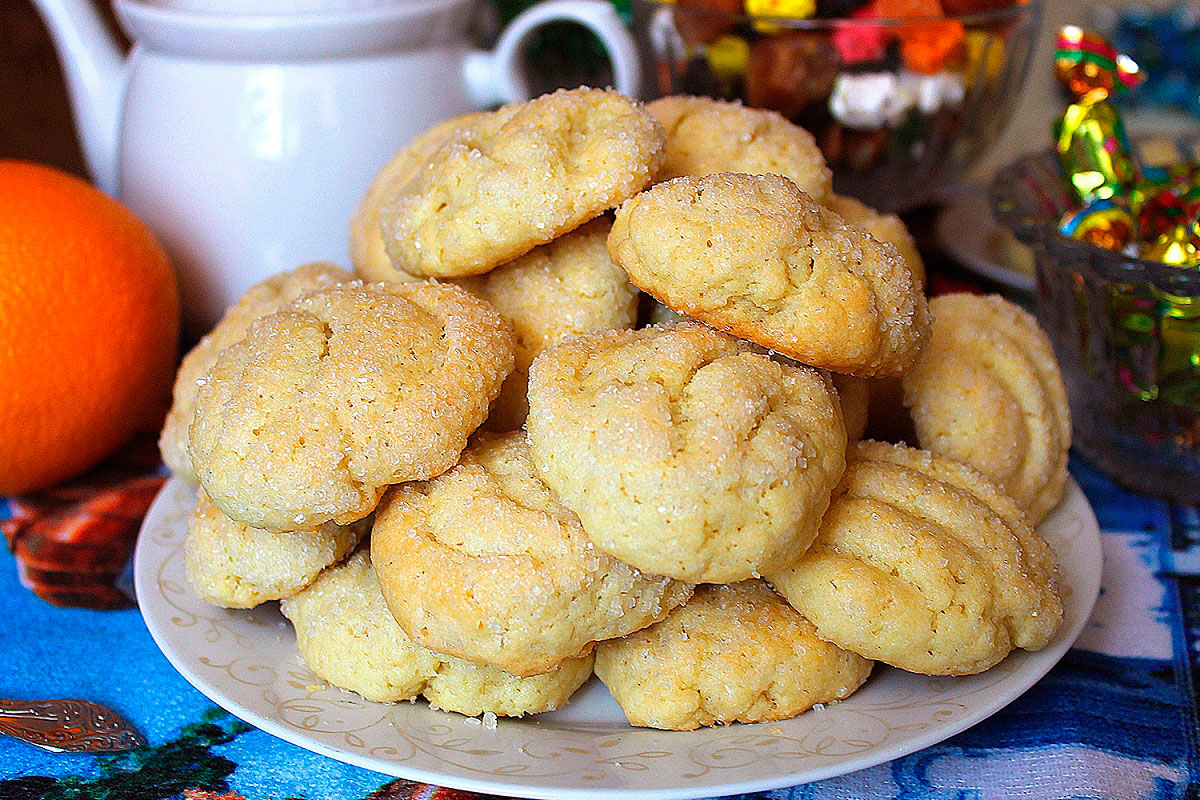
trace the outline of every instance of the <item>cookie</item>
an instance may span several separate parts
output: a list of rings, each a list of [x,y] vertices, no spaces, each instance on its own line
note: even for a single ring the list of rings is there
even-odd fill
[[[928,311],[924,297],[910,270],[892,245],[879,243],[862,229],[845,225],[841,219],[780,176],[729,173],[699,178],[679,178],[661,183],[631,199],[619,208],[608,244],[614,261],[626,270],[634,284],[678,312],[808,364],[843,373],[864,376],[901,374],[915,362],[928,334]]]
[[[454,136],[456,131],[484,116],[487,112],[474,112],[443,121],[417,137],[395,155],[376,175],[351,218],[349,234],[350,254],[356,273],[369,282],[392,280],[414,280],[412,276],[395,268],[385,249],[381,227],[382,210],[395,194],[418,174],[439,147]]]
[[[594,546],[642,570],[691,582],[737,581],[790,563],[808,547],[844,465],[845,429],[833,389],[816,370],[773,360],[750,345],[694,322],[666,326],[586,335],[545,351],[534,362],[530,372],[528,435],[533,459],[543,479],[579,517]]]
[[[582,88],[557,91],[528,102],[503,107],[455,130],[413,179],[399,189],[380,214],[386,251],[398,269],[415,275],[458,277],[484,273],[564,234],[617,205],[643,188],[660,168],[665,135],[654,119],[633,101],[614,92]]]
[[[790,719],[819,703],[831,703],[847,698],[867,680],[873,663],[817,637],[814,626],[759,579],[734,584],[699,586],[691,600],[658,624],[621,639],[597,644],[595,669],[633,725],[672,730],[690,730],[707,725]]]
[[[198,477],[212,501],[231,518],[255,527],[279,530],[312,530],[330,521],[345,524],[371,513],[387,485],[439,475],[455,463],[469,436],[478,427],[514,363],[510,329],[493,307],[458,287],[430,282],[401,284],[348,284],[308,295],[253,324],[246,338],[221,353],[198,392],[189,445]]]
[[[912,273],[917,284],[922,287],[925,282],[925,267],[913,237],[901,219],[896,214],[882,214],[852,197],[830,193],[823,201],[825,205],[839,215],[847,224],[863,228],[877,241],[894,245]]]
[[[1030,526],[1013,501],[973,469],[945,457],[897,445],[866,441],[857,445],[812,546],[792,565],[766,577],[790,604],[815,624],[818,635],[850,651],[913,672],[936,675],[962,675],[980,672],[999,662],[1015,647],[1033,651],[1044,647],[1056,633],[1063,611],[1056,587],[1057,567],[1052,549]]]
[[[493,304],[513,327],[515,342],[515,367],[493,404],[485,427],[500,431],[521,428],[528,412],[527,395],[528,370],[532,361],[543,349],[572,337],[599,330],[631,328],[636,321],[638,293],[625,274],[610,258],[605,244],[612,222],[608,217],[601,217],[486,274],[457,281],[460,286]]]
[[[230,519],[213,505],[201,489],[195,507],[189,516],[184,550],[186,571],[191,586],[206,603],[227,608],[251,608],[268,601],[292,596],[313,581],[320,572],[345,556],[369,530],[369,521],[363,520],[344,527],[329,522],[315,531],[290,531],[280,532],[256,529]]]
[[[281,611],[295,626],[298,647],[308,667],[325,681],[378,702],[409,700],[422,693],[434,707],[473,716],[488,712],[503,716],[518,716],[552,710],[564,704],[573,692],[592,675],[592,655],[571,659],[547,674],[523,678],[432,652],[413,643],[398,626],[388,611],[367,551],[364,547],[343,563],[324,572],[309,587],[281,603]]]
[[[831,193],[832,174],[813,136],[774,111],[748,108],[737,103],[692,96],[670,96],[649,103],[646,108],[661,124],[667,135],[665,160],[656,180],[661,181],[684,176],[697,177],[728,172],[783,175],[793,181],[797,187],[819,201]]]
[[[372,536],[372,555],[387,602],[396,620],[414,641],[433,650],[526,676],[544,673],[565,660],[589,652],[594,641],[621,636],[658,621],[689,597],[693,587],[666,578],[645,574],[593,548],[575,515],[565,508],[537,476],[522,431],[501,436],[480,434],[452,470],[430,481],[399,486],[390,491],[379,507]]]
[[[934,316],[931,341],[922,359],[903,379],[904,405],[909,407],[920,446],[970,465],[1003,488],[1025,511],[1034,526],[1060,501],[1065,491],[1071,428],[1066,392],[1051,345],[1032,315],[1000,297],[950,293],[933,299],[930,306]]]
[[[188,430],[194,414],[196,394],[205,376],[222,350],[242,339],[253,321],[277,310],[305,293],[347,282],[354,278],[351,274],[333,264],[311,263],[269,278],[248,290],[217,324],[182,360],[175,380],[172,405],[159,438],[159,449],[164,461],[174,474],[192,483],[198,482],[188,448]]]

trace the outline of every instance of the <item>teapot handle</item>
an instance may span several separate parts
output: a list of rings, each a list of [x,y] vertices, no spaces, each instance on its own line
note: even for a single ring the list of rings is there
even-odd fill
[[[481,108],[530,99],[532,93],[521,71],[521,44],[534,29],[551,22],[566,21],[577,22],[592,31],[601,41],[607,52],[613,68],[614,88],[626,96],[639,97],[641,88],[641,68],[633,38],[609,0],[544,0],[521,13],[503,30],[493,50],[469,52],[463,63],[464,78],[471,101]]]

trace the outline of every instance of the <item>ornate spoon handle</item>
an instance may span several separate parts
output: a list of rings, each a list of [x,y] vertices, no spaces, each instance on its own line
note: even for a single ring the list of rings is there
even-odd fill
[[[117,752],[145,746],[146,740],[131,724],[108,708],[88,701],[68,699],[37,702],[20,702],[0,699],[0,734],[8,735],[52,752],[91,753]]]

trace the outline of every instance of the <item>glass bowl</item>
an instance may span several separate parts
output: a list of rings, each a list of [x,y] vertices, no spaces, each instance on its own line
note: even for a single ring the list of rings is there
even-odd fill
[[[1200,272],[1130,257],[1061,235],[1056,226],[1063,213],[1074,207],[1064,185],[1055,154],[1049,151],[1021,159],[997,172],[989,188],[994,216],[1033,249],[1036,267],[1037,317],[1053,345],[1068,391],[1076,448],[1118,483],[1139,492],[1183,503],[1200,502]]]
[[[854,196],[878,210],[894,213],[937,198],[943,190],[956,183],[1003,130],[1025,78],[1040,19],[1040,0],[992,11],[944,18],[872,19],[791,19],[728,13],[694,5],[698,0],[632,0],[633,28],[653,96],[692,94],[741,101],[750,106],[775,110],[814,134],[834,174],[835,191]]]

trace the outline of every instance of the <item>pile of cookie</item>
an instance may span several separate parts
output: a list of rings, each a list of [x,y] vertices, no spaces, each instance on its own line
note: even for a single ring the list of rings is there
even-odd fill
[[[186,540],[186,569],[196,592],[211,604],[241,608],[279,599],[306,662],[324,680],[380,702],[425,697],[434,707],[469,714],[523,715],[559,708],[595,671],[635,725],[672,729],[787,718],[854,693],[877,660],[926,675],[968,674],[992,667],[1014,648],[1038,649],[1051,639],[1061,618],[1053,553],[1033,528],[1063,494],[1069,427],[1062,385],[1047,341],[1027,314],[999,298],[961,295],[925,301],[919,257],[901,222],[831,193],[829,173],[811,136],[776,114],[700,98],[674,97],[643,106],[613,92],[579,88],[448,121],[412,143],[381,171],[350,224],[357,277],[329,263],[305,265],[253,288],[184,360],[160,445],[173,472],[200,485]],[[905,419],[913,446],[858,440],[875,419]]]

